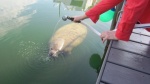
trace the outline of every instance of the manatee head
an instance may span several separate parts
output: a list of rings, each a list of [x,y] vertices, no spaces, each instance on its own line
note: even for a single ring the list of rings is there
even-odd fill
[[[50,48],[49,52],[49,56],[52,57],[58,57],[58,51],[60,51],[52,48]]]
[[[50,42],[49,55],[50,56],[54,57],[58,57],[59,50],[60,51],[61,51],[64,45],[64,39],[62,38],[57,38],[53,40],[51,41],[53,42]]]

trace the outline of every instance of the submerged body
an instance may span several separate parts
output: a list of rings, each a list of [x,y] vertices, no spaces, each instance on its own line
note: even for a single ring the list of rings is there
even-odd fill
[[[49,45],[50,50],[49,51],[49,55],[54,56],[52,57],[57,57],[57,53],[60,51],[64,52],[65,53],[71,53],[72,49],[77,46],[83,41],[87,34],[87,30],[85,26],[80,23],[71,23],[69,24],[68,24],[58,29],[52,37],[50,41],[50,47]]]

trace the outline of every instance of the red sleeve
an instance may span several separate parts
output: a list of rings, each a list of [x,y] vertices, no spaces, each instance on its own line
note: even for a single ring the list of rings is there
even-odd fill
[[[148,1],[150,0],[127,0],[127,1],[124,8],[123,12],[122,17],[118,25],[116,33],[116,37],[120,40],[128,41],[129,39],[135,24],[138,20],[139,18],[142,14],[144,10],[148,4]]]
[[[112,8],[121,2],[123,1],[121,0],[103,0],[101,1],[96,5],[85,13],[87,17],[88,16],[95,24],[99,18],[99,15],[103,13]]]

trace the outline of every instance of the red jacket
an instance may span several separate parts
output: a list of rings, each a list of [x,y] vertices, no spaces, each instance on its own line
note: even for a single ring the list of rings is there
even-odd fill
[[[125,6],[123,10],[122,17],[118,25],[116,33],[116,37],[121,40],[128,41],[129,39],[135,24],[138,22],[143,23],[150,23],[150,0],[126,0],[126,2]],[[96,23],[99,18],[99,15],[112,8],[124,0],[103,0],[100,2],[91,9],[86,12],[85,14],[95,23]],[[150,28],[147,28],[148,31],[150,31]]]

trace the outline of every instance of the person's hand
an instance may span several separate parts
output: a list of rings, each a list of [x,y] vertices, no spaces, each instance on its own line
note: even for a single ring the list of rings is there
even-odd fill
[[[100,36],[101,40],[102,38],[103,43],[107,40],[118,40],[116,36],[115,35],[116,31],[104,31],[106,32],[102,32]]]
[[[81,20],[83,20],[89,17],[85,16],[87,15],[83,15],[79,16],[75,16],[73,18],[75,19],[72,21],[77,22]]]

